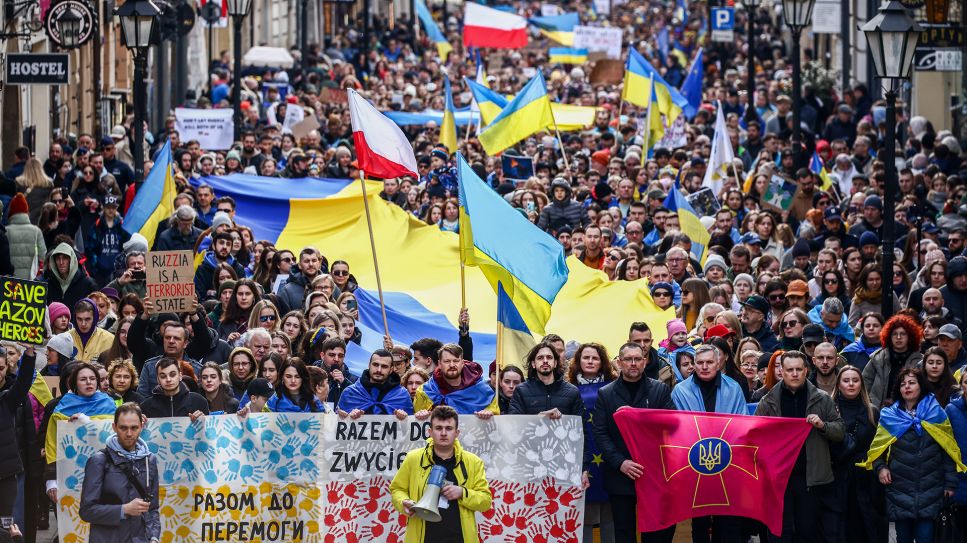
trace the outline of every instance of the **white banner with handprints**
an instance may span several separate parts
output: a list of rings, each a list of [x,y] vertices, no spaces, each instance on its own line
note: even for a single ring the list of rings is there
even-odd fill
[[[393,508],[388,486],[409,450],[424,446],[430,424],[410,418],[401,421],[389,416],[364,416],[357,420],[341,419],[331,414],[256,414],[243,420],[231,415],[206,417],[192,424],[187,418],[150,419],[142,437],[158,459],[162,543],[243,540],[325,542],[333,541],[402,543],[407,519]],[[482,543],[526,540],[575,543],[581,542],[584,502],[581,486],[583,431],[581,418],[569,416],[556,421],[538,416],[498,416],[488,421],[462,416],[459,439],[463,447],[482,458],[494,500],[491,510],[476,515]],[[85,462],[103,447],[113,433],[109,421],[93,420],[85,423],[61,421],[58,426],[58,528],[62,541],[86,543],[89,527],[78,517]]]

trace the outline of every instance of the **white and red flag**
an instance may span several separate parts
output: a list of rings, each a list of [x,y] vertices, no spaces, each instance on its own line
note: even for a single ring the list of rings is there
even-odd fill
[[[348,102],[359,169],[368,175],[385,179],[410,175],[418,179],[417,164],[411,144],[398,126],[391,120],[379,112],[374,106],[352,89],[348,89]]]
[[[504,49],[517,49],[525,47],[528,43],[527,28],[527,19],[518,15],[491,8],[472,2],[465,2],[464,35],[464,44],[468,47],[482,47]]]

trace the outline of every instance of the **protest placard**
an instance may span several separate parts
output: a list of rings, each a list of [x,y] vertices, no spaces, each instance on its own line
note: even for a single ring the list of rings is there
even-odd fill
[[[325,103],[348,104],[348,94],[346,89],[333,87],[323,86],[320,92],[320,100]]]
[[[292,133],[292,130],[295,125],[303,121],[305,117],[305,111],[301,106],[294,104],[289,104],[286,108],[285,115],[282,126],[283,133]]]
[[[361,541],[381,543],[402,541],[407,519],[392,506],[389,484],[410,450],[425,447],[430,421],[398,420],[391,416],[364,416],[355,420],[339,418],[336,414],[287,414],[259,413],[243,419],[233,416],[213,416],[192,424],[188,418],[150,419],[141,437],[157,457],[162,542],[175,543],[206,541]],[[566,416],[556,421],[540,416],[495,417],[489,421],[461,415],[459,440],[463,448],[484,460],[487,480],[493,493],[492,509],[476,515],[482,543],[528,540],[564,541],[550,535],[568,525],[568,541],[581,542],[584,499],[581,483],[583,448],[583,425],[580,417]],[[78,515],[86,461],[113,435],[109,419],[85,422],[58,422],[57,470],[58,488],[58,529],[62,541],[86,542],[89,531]],[[504,523],[507,518],[522,519],[515,523]]]
[[[587,49],[590,53],[599,52],[603,52],[611,59],[620,59],[622,48],[622,31],[620,28],[600,27],[595,27],[578,25],[574,27],[575,34],[573,47],[577,49]]]
[[[796,184],[778,175],[773,175],[765,194],[762,199],[764,204],[783,210],[788,210],[791,204],[797,188]]]
[[[176,118],[176,128],[183,141],[198,140],[202,148],[208,150],[225,150],[230,148],[234,141],[234,126],[232,109],[200,109],[176,108],[175,112]]]
[[[686,199],[699,217],[709,216],[714,217],[721,207],[711,188],[706,187],[686,196]]]
[[[514,156],[503,154],[501,158],[502,171],[505,178],[515,180],[526,180],[534,175],[534,163],[533,158],[524,156]]]
[[[147,254],[145,271],[147,296],[153,300],[153,313],[178,313],[187,312],[192,310],[195,295],[194,280],[194,270],[192,252],[188,250],[178,251],[152,251]]]
[[[0,339],[27,343],[39,345],[44,343],[46,330],[44,323],[46,311],[47,284],[43,282],[31,281],[6,276],[0,278]]]
[[[305,137],[314,130],[318,129],[320,125],[315,115],[308,115],[301,121],[292,126],[292,133],[296,140],[299,140]]]
[[[624,72],[624,64],[621,60],[604,59],[596,61],[589,77],[590,83],[594,85],[600,85],[617,84],[623,82]]]

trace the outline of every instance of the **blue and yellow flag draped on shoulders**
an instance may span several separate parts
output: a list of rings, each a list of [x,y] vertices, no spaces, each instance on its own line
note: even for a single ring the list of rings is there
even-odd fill
[[[500,370],[508,365],[517,366],[526,372],[526,357],[529,351],[536,343],[520,313],[503,287],[502,283],[498,282],[497,295],[497,366]]]
[[[48,464],[56,461],[57,443],[57,422],[69,420],[71,416],[83,414],[92,419],[112,419],[116,408],[114,400],[104,392],[96,391],[93,395],[86,397],[70,392],[62,396],[51,415],[45,438],[45,450],[46,460]]]
[[[130,234],[139,233],[146,238],[149,248],[153,246],[158,226],[162,221],[168,220],[173,213],[174,198],[177,194],[177,190],[174,180],[171,144],[169,139],[155,157],[154,164],[142,185],[138,190],[134,200],[128,210],[122,227]]]
[[[551,304],[567,280],[568,270],[562,245],[555,239],[537,227],[511,206],[476,175],[462,156],[458,154],[461,259],[466,265],[479,267],[496,292],[500,281],[530,331],[543,335],[545,325],[550,315]]]
[[[554,119],[542,72],[538,71],[536,75],[528,82],[517,96],[507,104],[498,116],[483,129],[478,138],[488,155],[495,155],[537,132],[554,125]]]
[[[710,232],[700,223],[700,218],[681,192],[677,178],[675,183],[665,200],[663,205],[671,212],[675,212],[678,216],[682,233],[686,234],[691,239],[692,245],[691,253],[703,266],[707,257],[707,250],[710,240]]]
[[[955,461],[957,472],[967,472],[967,467],[961,462],[961,452],[953,433],[953,429],[946,413],[933,394],[929,393],[922,398],[918,404],[915,413],[911,415],[903,409],[901,400],[881,410],[878,427],[865,462],[856,465],[872,470],[874,461],[884,454],[901,435],[912,430],[921,436],[924,431]]]

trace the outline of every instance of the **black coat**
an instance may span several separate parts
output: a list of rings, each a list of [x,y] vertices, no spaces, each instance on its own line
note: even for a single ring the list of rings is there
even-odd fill
[[[90,523],[89,543],[147,543],[154,538],[160,539],[161,525],[159,512],[158,471],[156,458],[152,453],[140,460],[128,460],[107,448],[92,455],[86,466],[79,510],[80,519]],[[150,503],[149,510],[140,516],[121,519],[121,509],[123,505],[141,496],[122,470],[125,463],[149,494]]]
[[[610,494],[631,496],[635,495],[634,482],[620,471],[620,467],[623,462],[631,459],[629,451],[618,429],[613,416],[619,407],[626,406],[630,407],[675,410],[671,397],[671,389],[665,384],[645,376],[633,398],[625,381],[620,378],[606,385],[599,391],[592,420],[594,437],[603,458],[604,489]]]
[[[132,354],[132,360],[137,369],[141,371],[146,361],[163,354],[163,343],[162,338],[158,336],[156,325],[148,320],[143,319],[138,316],[131,324],[128,335],[129,339],[128,347]],[[185,350],[185,356],[192,359],[200,360],[217,346],[218,339],[216,334],[207,327],[207,320],[204,314],[200,314],[198,320],[191,323],[192,333]]]
[[[886,487],[887,505],[887,516],[890,521],[919,519],[924,520],[933,520],[940,511],[944,490],[956,490],[958,483],[958,475],[953,461],[941,447],[925,430],[919,435],[911,428],[897,438],[888,451],[882,455],[874,462],[873,471],[878,476],[882,468],[890,468],[893,483]]]
[[[8,438],[0,440],[0,479],[13,476],[23,472],[23,464],[18,446],[18,440],[9,438],[16,435],[18,409],[25,403],[29,389],[33,380],[33,370],[35,363],[35,357],[24,356],[21,360],[21,368],[17,374],[17,378],[10,387],[0,393],[0,435],[9,437]]]
[[[836,401],[837,408],[844,420],[846,434],[843,442],[830,443],[830,451],[833,458],[835,503],[842,522],[839,533],[842,541],[875,543],[884,539],[886,524],[883,514],[883,488],[876,480],[873,472],[855,465],[864,462],[876,431],[879,417],[879,410],[874,407],[872,423],[865,407],[859,399],[849,400],[839,397]]]
[[[197,410],[209,415],[209,405],[207,399],[199,394],[190,391],[186,385],[182,383],[178,394],[174,396],[166,396],[160,387],[155,387],[152,396],[140,404],[143,414],[149,418],[178,417],[186,417]]]
[[[559,377],[549,386],[535,377],[526,380],[517,387],[510,401],[510,415],[533,415],[556,408],[564,415],[574,415],[583,417],[585,413],[585,406],[578,388],[572,384]]]

